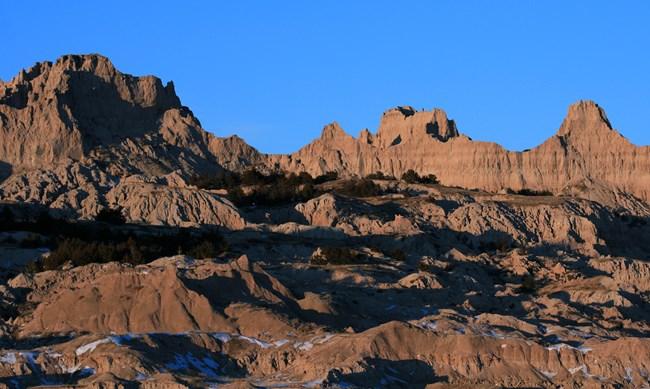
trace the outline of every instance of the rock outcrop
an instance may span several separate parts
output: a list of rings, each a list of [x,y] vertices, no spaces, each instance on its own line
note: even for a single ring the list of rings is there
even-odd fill
[[[270,162],[287,171],[306,171],[314,175],[336,170],[341,174],[364,176],[378,171],[398,177],[411,168],[421,174],[435,174],[444,185],[497,191],[505,189],[528,189],[558,193],[571,190],[573,186],[586,182],[595,182],[614,192],[624,192],[644,201],[650,199],[650,147],[636,147],[613,129],[602,108],[590,101],[581,101],[571,106],[557,134],[536,148],[522,152],[509,151],[494,143],[473,141],[459,133],[453,121],[448,120],[444,112],[438,109],[428,112],[417,112],[410,108],[399,108],[387,111],[382,118],[378,132],[374,136],[365,130],[357,140],[348,135],[335,123],[326,126],[321,137],[293,154],[269,156]]]
[[[258,153],[249,146],[228,147],[228,159],[222,153],[224,147],[220,143],[232,144],[241,142],[219,139],[203,130],[199,122],[187,107],[182,106],[171,82],[165,85],[154,76],[137,77],[119,72],[107,58],[100,55],[66,55],[53,62],[42,62],[22,71],[11,82],[0,84],[0,159],[15,172],[37,168],[50,168],[71,159],[78,161],[90,158],[108,164],[112,173],[137,173],[158,174],[180,169],[190,172],[219,169],[219,160],[230,162],[234,168],[239,160],[249,161],[258,159]],[[243,152],[243,158],[237,158],[236,152]]]
[[[400,107],[386,111],[382,117],[376,135],[364,130],[357,139],[349,135],[335,122],[324,127],[321,137],[293,154],[285,155],[263,155],[236,136],[220,138],[206,132],[188,108],[181,105],[172,83],[165,85],[154,76],[136,77],[119,72],[108,59],[99,55],[66,55],[53,62],[42,62],[18,74],[11,82],[0,84],[0,175],[33,175],[34,169],[57,170],[59,165],[79,164],[97,170],[94,174],[115,177],[111,186],[130,175],[162,176],[178,170],[185,176],[222,169],[241,170],[253,167],[264,170],[306,171],[316,176],[333,170],[343,175],[364,176],[378,171],[398,177],[411,168],[421,174],[435,174],[444,185],[493,191],[527,189],[581,197],[640,213],[648,211],[647,203],[650,198],[650,147],[636,147],[613,129],[603,109],[593,102],[582,101],[572,105],[558,132],[538,147],[522,152],[509,151],[494,143],[473,141],[459,132],[455,123],[441,110],[417,111],[411,107]],[[13,179],[13,191],[3,190],[7,199],[22,197],[37,188],[19,188],[17,183],[31,181],[24,177]],[[68,197],[84,197],[71,192]]]
[[[248,309],[228,310],[230,304],[263,301],[270,305],[277,304],[285,309],[298,307],[296,301],[287,289],[244,256],[229,264],[217,264],[207,261],[196,261],[182,256],[160,259],[148,265],[135,268],[115,263],[103,265],[90,265],[76,268],[71,271],[38,273],[34,278],[21,276],[9,282],[12,288],[29,290],[29,300],[36,304],[34,311],[25,319],[14,323],[21,336],[75,332],[112,333],[156,333],[165,332],[176,333],[195,330],[230,333],[248,330],[247,335],[254,336],[263,333],[264,329],[251,323],[237,324],[238,316],[245,315]]]

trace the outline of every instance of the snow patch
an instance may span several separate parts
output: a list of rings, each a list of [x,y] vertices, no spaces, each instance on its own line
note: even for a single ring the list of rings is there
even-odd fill
[[[198,371],[205,376],[210,377],[215,377],[218,375],[217,371],[219,367],[218,363],[209,357],[205,357],[200,359],[196,357],[191,353],[187,353],[185,354],[175,354],[174,359],[175,360],[165,365],[169,370],[187,370],[191,368]]]
[[[581,352],[582,353],[586,353],[592,350],[590,348],[582,346],[574,347],[568,344],[564,343],[559,343],[549,346],[545,348],[550,351],[555,351],[559,352],[562,348],[568,348],[572,350],[576,350]]]
[[[13,365],[14,364],[15,364],[17,360],[16,357],[16,353],[12,352],[10,352],[0,356],[0,363],[9,364]]]
[[[94,351],[99,345],[104,344],[111,342],[111,338],[103,338],[79,347],[75,350],[75,354],[78,356],[85,354],[85,353]]]

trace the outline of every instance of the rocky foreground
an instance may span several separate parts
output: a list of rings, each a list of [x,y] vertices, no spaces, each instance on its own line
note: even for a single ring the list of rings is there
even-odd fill
[[[558,134],[530,152],[509,152],[494,144],[470,141],[442,111],[418,112],[404,106],[385,113],[377,135],[366,131],[354,139],[333,124],[326,127],[321,138],[292,155],[262,155],[237,137],[219,138],[207,133],[175,94],[172,83],[164,87],[158,78],[122,75],[104,56],[64,56],[54,63],[42,62],[0,86],[0,314],[0,387],[19,388],[33,386],[114,388],[255,387],[443,387],[641,388],[650,386],[650,216],[647,148],[632,145],[613,129],[602,109],[590,101],[573,105]]]
[[[146,387],[229,385],[235,387],[286,385],[293,387],[419,387],[464,384],[541,387],[640,387],[647,383],[650,360],[649,321],[650,264],[645,261],[643,237],[650,231],[644,219],[620,215],[593,201],[547,196],[502,195],[389,181],[381,184],[399,186],[401,193],[360,199],[329,193],[303,203],[266,209],[262,217],[256,208],[242,213],[246,228],[224,233],[230,249],[216,258],[166,257],[140,266],[115,262],[16,275],[0,289],[4,314],[0,374],[5,385],[118,383]]]

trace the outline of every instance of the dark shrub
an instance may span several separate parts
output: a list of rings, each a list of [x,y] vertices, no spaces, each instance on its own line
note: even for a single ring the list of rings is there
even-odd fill
[[[0,225],[3,231],[11,230],[15,227],[16,223],[16,219],[13,213],[9,208],[5,206],[0,213]]]
[[[226,189],[231,188],[241,183],[241,178],[239,174],[235,172],[225,171],[226,170],[210,175],[195,175],[188,180],[188,184],[196,186],[201,189]]]
[[[40,248],[48,246],[50,242],[47,238],[37,234],[30,233],[23,239],[19,243],[20,248]]]
[[[353,197],[368,197],[380,195],[382,193],[381,188],[370,179],[354,179],[347,181],[339,188],[335,189],[335,191],[341,194]]]
[[[538,286],[534,276],[530,274],[528,274],[523,277],[521,286],[518,290],[522,293],[533,294],[537,292],[538,288]]]
[[[387,253],[389,256],[398,261],[402,262],[406,261],[407,257],[406,253],[402,250],[398,249],[394,250],[393,250]]]
[[[106,240],[95,240],[89,241],[74,237],[62,238],[55,249],[43,260],[43,269],[48,270],[58,269],[69,260],[75,267],[91,263],[101,263],[116,261],[136,264],[145,263],[161,257],[185,253],[199,258],[210,257],[215,257],[226,250],[228,246],[223,237],[215,232],[207,232],[195,234],[182,230],[176,234],[164,236],[153,235],[145,236],[133,236],[115,235]]]
[[[60,228],[60,224],[59,221],[51,217],[47,211],[43,211],[39,213],[39,214],[34,224],[33,224],[35,231],[47,233],[56,232],[56,230]]]
[[[338,178],[338,173],[334,171],[330,171],[322,175],[317,176],[314,180],[314,184],[321,184],[325,182],[337,180]]]
[[[29,262],[23,269],[24,273],[32,274],[40,272],[44,270],[42,262],[40,260],[36,260],[36,261]]]
[[[434,174],[430,174],[425,176],[420,176],[418,173],[411,169],[410,169],[403,174],[401,179],[407,183],[412,184],[438,184],[439,182],[437,178]]]
[[[74,266],[79,266],[95,262],[102,263],[117,260],[117,254],[114,246],[103,243],[95,242],[86,242],[77,238],[67,238],[62,241],[55,250],[50,253],[43,261],[43,266],[45,270],[51,270],[59,268],[68,261],[71,261]]]
[[[102,222],[117,225],[122,225],[126,223],[126,219],[123,214],[121,206],[116,208],[104,208],[96,215],[95,220],[99,222]]]
[[[239,187],[235,187],[229,190],[228,197],[234,204],[239,206],[258,205],[269,205],[267,206],[279,205],[294,202],[301,202],[306,201],[320,194],[315,188],[312,177],[307,173],[283,175],[269,175],[262,179],[252,173],[250,180],[258,182],[266,181],[267,183],[253,187],[246,193]]]
[[[274,177],[270,176],[266,176],[258,171],[254,169],[249,169],[241,174],[241,184],[247,186],[265,185],[266,184],[273,181]]]
[[[428,272],[430,273],[434,271],[428,262],[424,261],[420,261],[417,266],[418,270],[424,272]]]
[[[338,247],[321,247],[319,254],[315,255],[311,258],[310,263],[316,265],[324,265],[331,264],[335,265],[352,264],[357,264],[363,261],[363,255],[348,248]]]
[[[225,250],[223,239],[218,239],[216,242],[209,239],[205,239],[192,248],[190,248],[187,254],[192,257],[199,259],[208,258],[215,258]]]
[[[394,176],[386,175],[382,172],[381,171],[377,171],[377,172],[370,174],[366,176],[367,179],[376,180],[395,180],[396,178]]]
[[[539,191],[526,188],[524,188],[519,190],[507,189],[507,193],[512,194],[527,196],[553,196],[553,193],[549,191]]]

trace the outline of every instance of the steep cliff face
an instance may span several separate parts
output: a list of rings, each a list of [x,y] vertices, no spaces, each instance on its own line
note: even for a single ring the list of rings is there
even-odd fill
[[[171,82],[164,86],[160,79],[152,76],[136,77],[119,72],[107,58],[99,55],[66,55],[53,62],[43,62],[20,72],[11,82],[0,84],[0,161],[5,162],[5,170],[19,171],[52,166],[70,159],[77,160],[90,158],[107,163],[114,173],[149,173],[155,175],[177,169],[193,171],[218,168],[218,159],[211,149],[211,144],[218,143],[218,139],[204,131],[189,109],[182,106]],[[249,147],[244,150],[247,159],[255,159],[257,152]]]
[[[171,83],[165,85],[154,76],[136,77],[119,72],[108,59],[99,55],[66,55],[53,62],[42,62],[19,74],[8,83],[0,83],[0,177],[36,169],[53,169],[55,165],[74,161],[99,167],[108,174],[117,177],[139,174],[161,176],[179,170],[186,175],[222,169],[240,170],[252,167],[298,172],[306,171],[316,176],[334,170],[343,175],[367,175],[378,171],[399,177],[410,168],[423,175],[433,173],[446,185],[497,191],[509,188],[545,190],[560,194],[584,196],[598,200],[613,199],[615,204],[635,202],[635,198],[648,202],[650,196],[650,147],[636,147],[613,129],[602,108],[590,101],[582,101],[572,105],[558,132],[538,147],[524,152],[511,152],[494,143],[473,141],[459,132],[454,122],[441,110],[419,111],[407,106],[390,109],[383,114],[376,135],[364,129],[357,138],[350,136],[335,122],[325,127],[320,138],[289,155],[262,155],[238,137],[220,138],[206,132],[190,110],[182,105]]]
[[[446,114],[438,109],[428,112],[416,112],[412,109],[402,107],[387,111],[382,118],[379,130],[375,136],[364,130],[358,140],[346,134],[336,123],[326,126],[321,137],[293,154],[269,157],[270,163],[289,171],[307,171],[313,174],[321,174],[327,171],[336,171],[342,174],[363,176],[378,171],[400,177],[409,168],[423,174],[436,174],[444,185],[499,191],[508,188],[517,189],[528,188],[538,190],[548,190],[556,193],[572,191],[572,186],[593,182],[608,186],[613,190],[628,192],[646,201],[650,195],[650,147],[636,147],[613,129],[602,108],[590,101],[581,101],[571,106],[567,115],[558,132],[538,147],[524,152],[511,152],[494,143],[473,141],[459,133],[453,121],[447,119]]]

